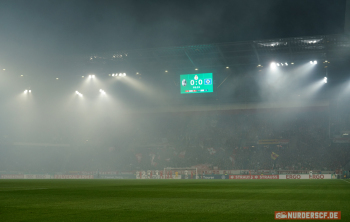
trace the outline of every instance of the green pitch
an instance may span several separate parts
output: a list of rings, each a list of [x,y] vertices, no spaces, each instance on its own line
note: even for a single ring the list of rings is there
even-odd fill
[[[274,221],[274,211],[341,211],[342,221],[350,221],[350,181],[339,180],[211,180],[80,180],[0,180],[0,221],[119,221],[231,221]]]

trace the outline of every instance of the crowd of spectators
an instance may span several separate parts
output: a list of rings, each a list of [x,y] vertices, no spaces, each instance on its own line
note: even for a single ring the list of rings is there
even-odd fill
[[[327,111],[296,113],[290,112],[237,113],[191,114],[175,114],[163,118],[158,116],[147,123],[139,123],[136,135],[144,135],[143,131],[148,132],[147,141],[135,135],[133,147],[135,153],[143,158],[134,160],[133,164],[143,169],[147,168],[152,169],[169,166],[174,167],[187,167],[202,164],[209,164],[220,169],[287,169],[291,170],[312,169],[331,169],[340,168],[350,161],[349,157],[341,157],[345,160],[340,162],[339,152],[346,154],[349,149],[347,144],[339,146],[332,144],[328,130],[328,124]],[[278,155],[275,159],[271,157],[273,152]],[[159,126],[154,124],[159,119]],[[147,149],[143,148],[148,144]]]
[[[100,134],[95,132],[95,137],[71,143],[70,147],[13,147],[2,150],[0,165],[1,170],[25,170],[46,173],[73,170],[87,171],[100,170],[104,171],[115,170],[160,170],[166,167],[189,167],[204,164],[208,166],[226,170],[233,169],[250,169],[258,170],[262,169],[293,170],[333,170],[340,169],[350,162],[350,149],[349,144],[336,144],[332,143],[329,127],[328,111],[309,111],[299,112],[273,111],[258,112],[246,111],[242,112],[224,111],[177,113],[149,114],[142,114],[129,119],[128,125],[115,126],[107,125],[106,129],[121,128],[125,129],[115,134],[98,129]],[[65,140],[58,138],[54,137],[60,141]]]

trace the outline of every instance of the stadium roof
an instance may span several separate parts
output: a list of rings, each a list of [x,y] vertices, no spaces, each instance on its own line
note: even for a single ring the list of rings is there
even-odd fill
[[[237,42],[196,45],[147,49],[125,50],[115,52],[96,54],[88,56],[84,56],[84,60],[93,65],[99,65],[115,67],[116,66],[125,68],[150,69],[160,68],[161,69],[180,69],[209,68],[231,66],[237,66],[266,64],[272,61],[281,62],[310,61],[308,60],[342,60],[350,57],[350,40],[344,35],[324,35],[322,36],[317,36],[299,37]]]

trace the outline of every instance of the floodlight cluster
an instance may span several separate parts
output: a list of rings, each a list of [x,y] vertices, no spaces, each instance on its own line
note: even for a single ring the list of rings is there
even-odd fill
[[[118,73],[120,74],[116,73],[113,73],[109,75],[113,77],[119,77],[117,76],[121,77],[125,77],[126,75],[126,73]]]
[[[289,63],[287,62],[271,62],[270,64],[270,68],[275,69],[278,67],[288,66],[290,63],[290,65],[294,65],[294,62]],[[109,76],[116,77],[125,77],[126,75],[126,73],[111,73],[113,74],[109,74]],[[76,92],[74,93],[80,97],[83,97],[83,94],[78,91],[74,91]],[[95,78],[95,74],[91,74],[87,76],[89,79],[93,79]],[[22,93],[26,94],[31,93],[31,89],[27,89]],[[102,89],[99,90],[99,91],[101,95],[106,95],[106,92]],[[316,65],[317,64],[317,60],[316,60],[308,62],[311,63],[309,64]],[[328,81],[327,77],[323,77],[323,82],[326,84]],[[258,64],[257,67],[264,67],[260,64]],[[329,61],[325,60],[326,61],[322,63],[330,63]],[[136,71],[136,75],[140,75],[140,73]],[[225,69],[229,69],[228,65]],[[195,70],[198,70],[198,68],[195,68]],[[168,70],[165,70],[165,72],[168,72]],[[86,76],[80,76],[83,78]],[[60,78],[56,78],[57,81]],[[23,75],[20,76],[23,77]],[[261,71],[260,69],[259,71]]]
[[[284,63],[280,62],[282,63],[271,62],[270,65],[271,68],[275,68],[276,66],[280,67],[281,66],[286,66],[290,65],[286,62]],[[295,63],[291,63],[292,65]]]
[[[75,91],[75,92],[79,97],[83,97],[83,93],[82,95],[79,91]]]
[[[279,67],[287,66],[290,64],[287,62],[281,63],[271,62],[270,64],[270,68],[274,68]],[[308,62],[313,65],[316,65],[317,64],[317,60],[312,61]],[[294,62],[289,63],[292,65],[294,65]]]
[[[276,63],[277,66],[288,66],[288,63]]]

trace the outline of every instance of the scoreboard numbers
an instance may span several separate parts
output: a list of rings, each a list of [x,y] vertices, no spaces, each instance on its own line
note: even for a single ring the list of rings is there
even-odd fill
[[[211,73],[201,73],[199,74],[186,74],[180,75],[180,90],[181,94],[188,94],[207,93],[212,93],[213,91],[213,74]]]

